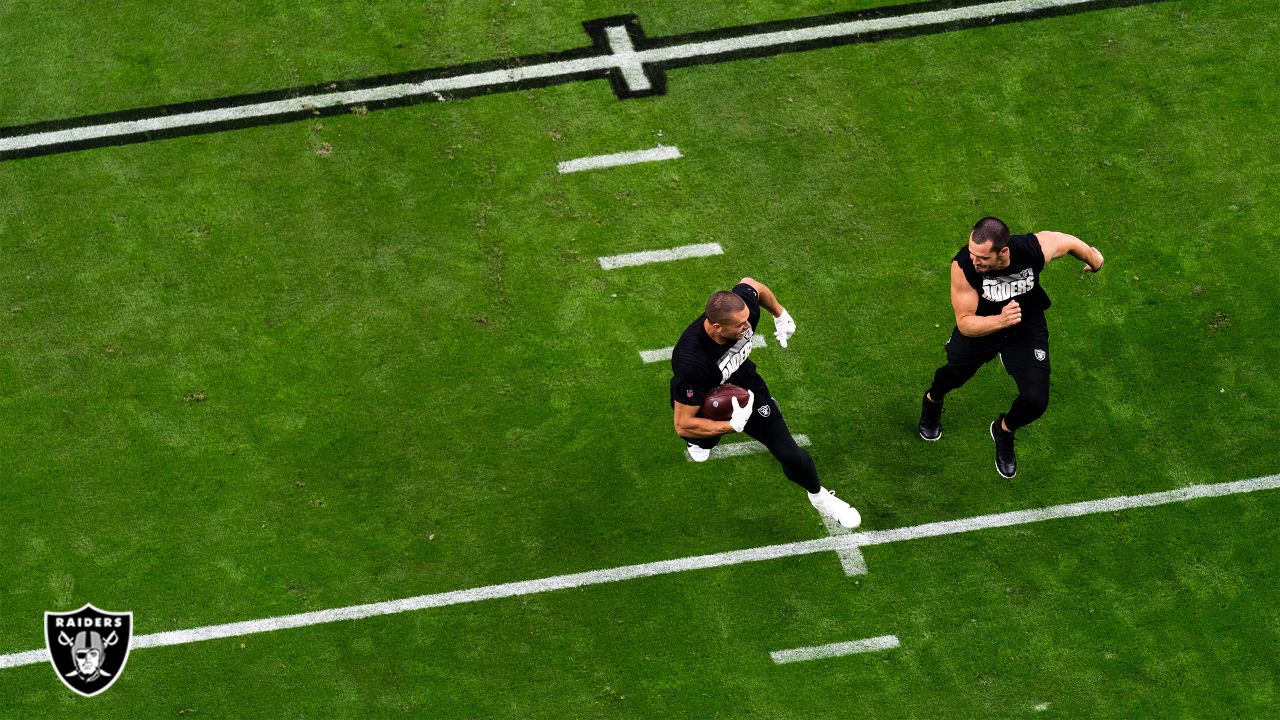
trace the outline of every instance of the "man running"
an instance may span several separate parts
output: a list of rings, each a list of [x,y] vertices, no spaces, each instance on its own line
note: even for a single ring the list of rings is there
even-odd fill
[[[923,397],[918,433],[924,440],[935,441],[941,437],[941,417],[945,395],[968,381],[982,365],[999,355],[1006,372],[1014,378],[1019,392],[1008,412],[1000,414],[989,427],[995,447],[997,471],[1005,478],[1015,477],[1017,469],[1014,441],[1015,432],[1043,415],[1048,405],[1050,381],[1049,335],[1044,312],[1052,305],[1041,284],[1041,271],[1048,262],[1068,254],[1084,262],[1086,272],[1099,272],[1105,260],[1099,251],[1073,235],[1049,231],[1011,236],[1007,225],[995,217],[984,217],[972,228],[967,245],[954,256],[951,265],[951,300],[957,322],[946,345],[947,363],[935,372],[932,384]]]
[[[741,431],[763,444],[780,463],[787,478],[808,491],[811,504],[819,512],[835,519],[845,528],[855,528],[861,523],[858,511],[823,487],[811,456],[797,444],[766,384],[749,357],[762,306],[774,316],[775,336],[784,349],[797,328],[790,315],[766,285],[748,277],[743,279],[730,291],[715,292],[707,301],[704,314],[688,326],[674,348],[671,361],[673,373],[670,387],[675,433],[685,441],[689,457],[698,462],[705,462],[724,434]],[[706,394],[725,382],[747,390],[750,396],[746,406],[733,399],[733,415],[728,421],[717,421],[697,416]]]

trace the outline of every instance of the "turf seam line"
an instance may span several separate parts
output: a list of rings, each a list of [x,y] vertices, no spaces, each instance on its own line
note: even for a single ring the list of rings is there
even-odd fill
[[[135,636],[131,648],[159,647],[269,632],[273,631],[504,598],[515,597],[661,575],[819,553],[853,547],[857,548],[1081,516],[1280,488],[1280,474],[1240,481],[1187,486],[1176,490],[1071,503],[1037,509],[998,513],[887,530],[873,531],[680,558],[418,596],[396,600]],[[45,649],[0,655],[0,670],[48,660]]]
[[[310,118],[435,102],[602,79],[608,80],[619,100],[666,94],[666,72],[672,69],[940,33],[1157,2],[1165,0],[1008,0],[993,2],[932,1],[749,25],[648,39],[635,15],[612,16],[582,23],[593,45],[574,49],[212,99],[184,102],[0,128],[0,161],[303,120]]]

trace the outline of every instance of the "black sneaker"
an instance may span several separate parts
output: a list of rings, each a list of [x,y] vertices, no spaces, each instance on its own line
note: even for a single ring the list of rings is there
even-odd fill
[[[1014,445],[1014,433],[1005,431],[999,426],[1005,417],[1002,413],[990,426],[990,432],[995,445],[996,455],[996,468],[1000,475],[1007,479],[1015,477],[1017,470],[1016,456]]]
[[[942,432],[940,419],[943,411],[943,403],[930,401],[926,392],[922,399],[922,408],[919,423],[919,434],[922,439],[933,442],[940,439]]]

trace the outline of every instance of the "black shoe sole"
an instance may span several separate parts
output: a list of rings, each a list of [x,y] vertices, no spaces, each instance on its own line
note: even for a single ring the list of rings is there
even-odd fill
[[[1006,475],[1000,468],[997,461],[995,465],[998,474],[1005,479],[1012,479],[1016,477],[1016,467],[1013,475]],[[993,421],[989,427],[989,431],[993,440],[993,445],[996,441],[994,435],[995,422]]]

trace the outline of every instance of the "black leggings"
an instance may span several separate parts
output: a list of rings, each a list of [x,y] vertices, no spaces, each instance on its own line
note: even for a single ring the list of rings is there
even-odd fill
[[[786,477],[810,493],[815,493],[822,489],[816,466],[809,453],[797,444],[789,429],[775,400],[771,398],[761,404],[759,397],[751,418],[744,429],[744,433],[764,445],[781,465]],[[715,447],[721,440],[723,436],[712,438],[684,438],[688,442],[707,449]],[[762,414],[762,408],[767,408]]]
[[[1019,392],[1005,416],[1005,423],[1012,432],[1027,425],[1041,417],[1045,412],[1049,403],[1050,371],[1038,368],[1023,368],[1018,370],[1007,370],[1017,385]],[[930,397],[937,402],[941,402],[946,393],[961,386],[975,374],[980,365],[954,367],[948,364],[935,371],[934,379],[929,391]]]
[[[947,393],[963,385],[988,361],[999,356],[1006,371],[1015,380],[1019,393],[1005,417],[1005,423],[1012,432],[1031,423],[1044,415],[1048,405],[1050,388],[1050,364],[1047,327],[1042,318],[1009,331],[982,338],[968,338],[955,329],[946,347],[948,362],[935,372],[929,395],[935,402],[941,402]]]

